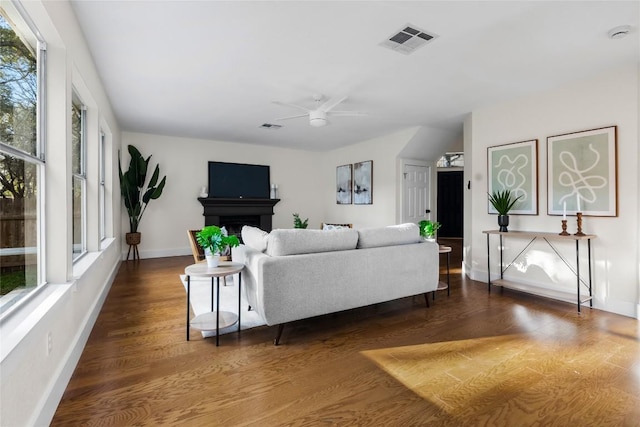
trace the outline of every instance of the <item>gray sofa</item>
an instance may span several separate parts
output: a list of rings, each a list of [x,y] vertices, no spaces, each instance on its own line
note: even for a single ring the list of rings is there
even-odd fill
[[[249,305],[264,318],[267,325],[279,325],[275,343],[278,344],[284,325],[288,322],[369,305],[414,295],[427,293],[436,290],[438,279],[438,244],[421,239],[417,224],[402,224],[393,226],[355,230],[347,228],[334,230],[278,229],[268,233],[253,227],[245,226],[242,231],[243,244],[233,250],[233,260],[244,263],[246,267],[243,273],[243,285]]]

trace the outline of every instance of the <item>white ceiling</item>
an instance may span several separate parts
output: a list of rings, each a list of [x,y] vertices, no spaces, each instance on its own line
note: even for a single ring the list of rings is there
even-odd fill
[[[121,127],[128,131],[316,150],[332,149],[417,125],[461,132],[463,116],[481,106],[552,88],[623,65],[640,62],[638,1],[468,1],[156,1],[78,0],[72,2]],[[276,118],[300,112],[271,102],[275,100],[313,107],[316,92],[329,97],[348,95],[348,99],[336,109],[367,111],[367,117],[331,117],[329,126],[313,128],[304,118],[276,122]],[[379,45],[408,24],[438,35],[436,40],[406,56]],[[622,25],[632,25],[631,35],[614,41],[606,36],[609,29]],[[284,125],[280,130],[260,129],[264,122]]]

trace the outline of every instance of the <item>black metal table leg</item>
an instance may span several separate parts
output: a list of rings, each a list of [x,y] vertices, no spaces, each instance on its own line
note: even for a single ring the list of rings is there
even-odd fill
[[[491,235],[487,234],[487,270],[488,268],[487,275],[487,279],[488,291],[490,294],[491,290],[490,267],[490,240],[489,242],[490,236]]]
[[[219,291],[220,293],[219,288],[220,282],[219,277],[217,277],[216,286],[216,346],[219,346],[219,312],[220,314],[219,307],[220,298]],[[213,279],[212,277],[212,281],[213,283]]]
[[[239,272],[238,275],[239,280],[238,281],[238,294],[239,292],[238,301],[238,334],[240,337],[241,331],[241,283],[242,281],[241,276],[241,272]]]
[[[450,295],[450,256],[451,252],[447,252],[447,293],[449,297]]]
[[[186,338],[188,342],[190,339],[189,334],[190,336],[190,312],[189,314],[190,306],[190,277],[191,276],[187,275],[187,296],[186,317]]]

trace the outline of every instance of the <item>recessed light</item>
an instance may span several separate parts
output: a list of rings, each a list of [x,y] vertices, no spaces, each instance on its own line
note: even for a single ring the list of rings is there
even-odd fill
[[[622,25],[624,26],[619,26],[611,29],[608,33],[608,37],[612,39],[620,39],[626,37],[629,33],[631,29],[629,25]]]

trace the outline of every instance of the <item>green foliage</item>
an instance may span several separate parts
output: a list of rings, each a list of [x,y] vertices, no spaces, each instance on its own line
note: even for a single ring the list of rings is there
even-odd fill
[[[306,229],[308,225],[308,218],[306,218],[303,222],[300,218],[298,213],[294,213],[293,215],[294,219],[294,228]]]
[[[439,228],[441,228],[441,224],[436,221],[425,220],[419,221],[420,235],[423,237],[433,237]]]
[[[226,230],[219,228],[221,227],[211,225],[203,227],[200,231],[196,233],[196,239],[198,243],[203,249],[208,250],[213,254],[221,254],[229,247],[236,247],[239,245],[239,241],[236,235],[228,236]]]
[[[489,200],[492,205],[499,215],[507,215],[510,210],[512,209],[515,204],[522,196],[522,195],[515,197],[508,188],[502,191],[495,191],[491,194],[488,194]]]
[[[27,269],[26,273],[24,270],[2,273],[0,273],[0,295],[5,295],[15,289],[24,289],[28,287],[35,286],[37,279],[36,269]]]
[[[162,194],[166,181],[166,175],[158,184],[159,172],[159,165],[156,166],[152,176],[145,188],[145,185],[148,167],[151,156],[145,159],[137,149],[132,145],[128,145],[128,150],[131,157],[128,170],[123,174],[119,155],[118,161],[121,192],[129,218],[130,226],[130,232],[137,232],[139,223],[150,200],[158,199]]]
[[[37,61],[34,55],[13,30],[7,21],[0,14],[0,141],[19,150],[35,155],[37,139],[36,128],[37,84]],[[31,184],[36,181],[36,167],[25,167],[25,160],[3,152],[0,158],[0,197],[13,199],[32,197],[35,193],[35,186]]]

